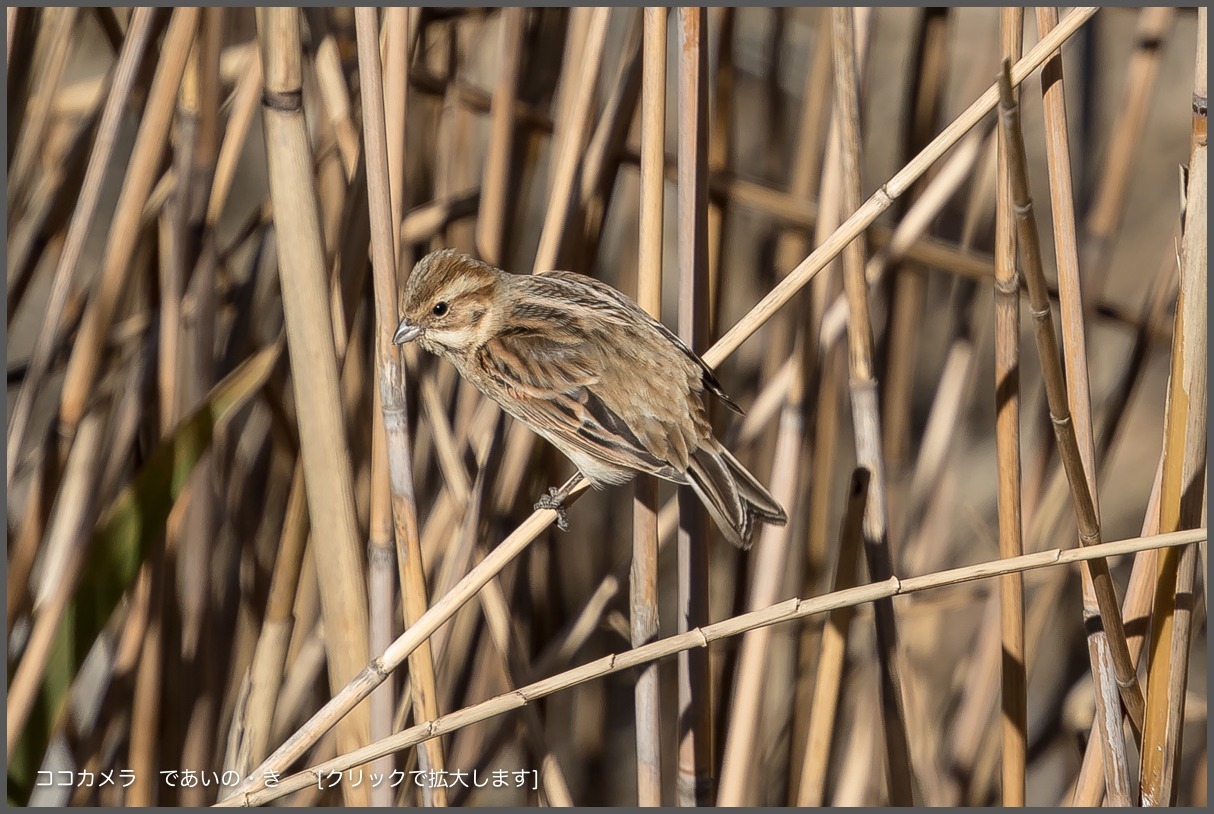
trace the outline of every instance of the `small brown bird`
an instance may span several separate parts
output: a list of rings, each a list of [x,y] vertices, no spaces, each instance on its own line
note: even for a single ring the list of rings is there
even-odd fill
[[[769,492],[712,436],[701,394],[706,388],[736,412],[742,412],[701,359],[661,323],[620,292],[592,277],[561,271],[516,276],[449,249],[430,253],[416,264],[406,286],[401,321],[393,337],[396,344],[417,340],[423,348],[451,362],[463,378],[565,454],[595,487],[625,483],[640,471],[693,488],[727,538],[744,550],[752,545],[756,519],[783,526],[787,515]],[[553,489],[536,507],[557,509],[562,529],[564,490]]]

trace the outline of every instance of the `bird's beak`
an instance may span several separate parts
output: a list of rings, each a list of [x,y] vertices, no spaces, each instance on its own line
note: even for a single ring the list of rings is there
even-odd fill
[[[422,327],[409,323],[406,319],[402,319],[393,337],[393,344],[400,345],[410,342],[417,338],[422,332]]]

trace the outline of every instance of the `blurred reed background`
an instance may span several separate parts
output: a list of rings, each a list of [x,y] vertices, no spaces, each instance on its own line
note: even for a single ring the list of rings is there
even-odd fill
[[[1206,803],[1205,409],[1206,10],[816,9],[232,9],[50,9],[8,9],[7,793],[10,804],[207,805],[235,791],[223,778],[278,771],[277,788],[254,778],[227,802],[467,805],[716,803],[777,805]],[[389,346],[397,294],[419,256],[449,245],[521,274],[557,267],[592,274],[635,296],[702,351],[748,416],[714,415],[721,438],[788,508],[791,522],[742,555],[677,506],[669,483],[584,492],[562,534],[531,504],[573,467],[429,356]],[[1043,554],[1026,577],[965,566],[1080,544],[1131,539],[1089,567]],[[992,113],[1002,56],[1017,67],[1025,164]],[[315,713],[353,679],[348,714]],[[342,756],[402,731],[367,763]],[[1031,49],[1056,26],[1064,58]],[[39,771],[71,771],[79,786],[41,784]],[[409,773],[421,767],[447,781],[421,789]],[[390,677],[362,669],[386,649]],[[98,785],[103,772],[130,771],[133,782]],[[333,775],[290,774],[329,760]]]

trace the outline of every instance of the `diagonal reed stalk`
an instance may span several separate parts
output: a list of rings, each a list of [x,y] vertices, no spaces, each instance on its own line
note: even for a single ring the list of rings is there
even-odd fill
[[[1005,73],[1000,77],[1004,98],[999,111],[1002,132],[1008,145],[1007,156],[1013,201],[1017,218],[1018,244],[1031,304],[1034,327],[1049,407],[1060,455],[1071,488],[1082,544],[1089,545],[1100,541],[1100,527],[1067,401],[1066,390],[1048,299],[1045,290],[1039,239],[1025,172],[1024,142],[1019,126],[1019,115],[1005,63]],[[1109,633],[1108,641],[1119,641],[1124,648],[1125,635],[1107,563],[1093,560],[1090,568],[1099,606],[1091,610],[1099,615]],[[1116,751],[1106,752],[1106,774],[1110,796],[1128,794],[1128,777],[1123,774],[1125,755],[1118,708],[1113,708],[1102,718],[1108,725],[1102,729],[1104,743]],[[1123,694],[1131,697],[1138,690],[1139,709],[1141,713],[1141,693],[1126,649],[1124,656],[1124,668],[1128,673],[1130,683],[1122,686]],[[1101,637],[1101,645],[1091,645],[1095,678],[1099,683],[1104,675],[1103,662],[1098,653],[1107,652]],[[1113,762],[1120,754],[1120,763]],[[1127,700],[1127,712],[1132,703]]]
[[[86,408],[89,396],[98,375],[105,335],[110,328],[128,281],[140,231],[136,226],[159,169],[159,162],[167,143],[176,94],[184,73],[200,15],[198,9],[176,9],[164,39],[163,56],[157,65],[144,116],[132,150],[132,158],[113,217],[113,222],[94,296],[85,312],[67,369],[59,415],[64,447],[70,446],[76,427]]]
[[[666,99],[667,9],[647,6],[643,20],[643,74],[641,120],[641,188],[638,286],[637,303],[657,319],[661,317],[663,265]],[[658,484],[655,478],[641,475],[635,484],[632,568],[630,574],[631,641],[633,648],[656,640],[659,630],[658,591]],[[638,806],[661,806],[660,693],[658,666],[654,663],[636,673],[635,702]]]
[[[873,367],[873,344],[865,266],[865,244],[859,235],[843,251],[844,288],[848,304],[848,352],[849,384],[858,464],[872,473],[863,526],[864,548],[870,574],[874,580],[884,580],[893,574],[893,559],[890,548],[887,500],[876,383]],[[886,763],[889,779],[889,802],[894,805],[913,805],[914,784],[901,683],[901,655],[892,601],[877,602],[875,613]],[[856,69],[854,20],[850,9],[833,9],[832,14],[835,109],[842,148],[841,200],[844,211],[856,211],[860,201],[860,161],[859,89]]]
[[[643,646],[607,656],[502,695],[449,714],[439,720],[423,722],[384,741],[284,778],[273,788],[244,793],[219,805],[261,805],[316,782],[316,772],[344,771],[391,752],[408,748],[425,739],[448,733],[504,713],[560,691],[694,648],[704,648],[713,642],[742,634],[750,630],[917,592],[1026,571],[1155,549],[1165,549],[1206,541],[1205,528],[1099,544],[1079,549],[1054,549],[1021,556],[1011,560],[999,559],[917,577],[891,578],[806,599],[792,599]]]
[[[85,242],[100,202],[104,175],[112,160],[122,114],[136,82],[138,70],[152,34],[155,11],[146,8],[135,10],[112,77],[86,172],[51,285],[45,316],[40,325],[26,376],[10,415],[8,433],[7,487],[11,490],[16,463],[32,411],[34,398],[51,362],[55,337],[71,288],[71,281],[84,250]]]

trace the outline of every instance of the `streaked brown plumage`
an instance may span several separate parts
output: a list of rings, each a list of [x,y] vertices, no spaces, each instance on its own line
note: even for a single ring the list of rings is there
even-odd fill
[[[452,250],[437,250],[418,261],[409,279],[403,299],[403,317],[394,340],[399,343],[416,339],[423,348],[450,361],[465,379],[569,457],[588,480],[598,487],[624,483],[641,471],[694,488],[729,541],[746,550],[752,544],[756,519],[781,526],[787,521],[784,511],[766,489],[713,437],[701,395],[706,388],[737,412],[741,412],[706,365],[670,331],[619,291],[588,276],[560,271],[515,276]]]

